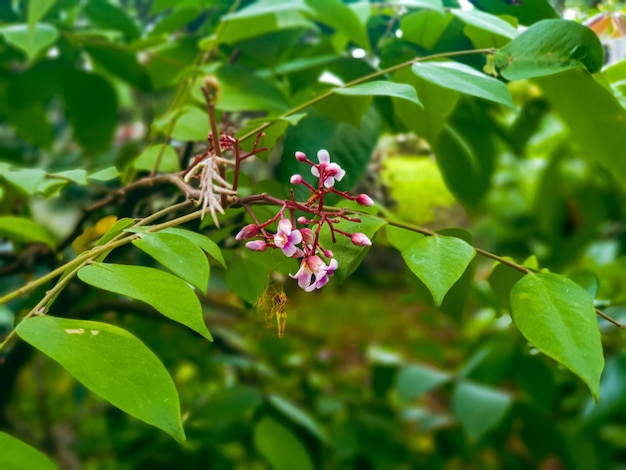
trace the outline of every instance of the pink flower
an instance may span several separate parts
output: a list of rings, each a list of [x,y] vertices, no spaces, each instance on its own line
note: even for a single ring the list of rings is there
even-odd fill
[[[298,161],[303,162],[307,160],[306,154],[300,151],[296,151],[298,152],[295,152],[295,157]]]
[[[323,287],[328,281],[329,277],[333,275],[338,266],[336,259],[331,259],[328,267],[320,257],[316,255],[312,255],[302,260],[299,271],[294,275],[289,276],[298,280],[299,287],[303,288],[306,292],[310,292],[316,289]],[[315,278],[313,282],[312,281],[313,275]]]
[[[356,202],[360,205],[366,207],[372,206],[374,205],[374,201],[366,194],[359,194],[356,199]]]
[[[330,156],[327,150],[322,149],[318,151],[317,156],[320,163],[312,167],[311,171],[314,176],[321,178],[323,178],[323,183],[326,188],[334,187],[335,181],[340,181],[346,173],[338,164],[330,162]]]
[[[253,251],[261,251],[259,252],[265,251],[267,247],[267,243],[265,241],[259,240],[255,240],[246,243],[246,248],[247,248]]]
[[[258,233],[258,227],[254,224],[249,224],[245,226],[242,229],[235,237],[236,240],[242,240],[249,239],[255,237]]]
[[[291,176],[290,181],[291,184],[298,185],[302,184],[303,180],[303,177],[299,174],[295,174]]]
[[[300,229],[301,234],[303,238],[304,243],[308,246],[310,246],[314,243],[315,239],[315,237],[311,229],[305,227]]]
[[[278,224],[278,231],[274,237],[274,244],[279,248],[281,248],[284,254],[289,257],[299,254],[300,250],[295,246],[302,241],[302,235],[299,230],[292,230],[292,225],[289,219],[282,218]]]
[[[364,234],[360,232],[356,232],[351,236],[351,240],[354,245],[364,247],[371,246],[372,244],[371,240]]]

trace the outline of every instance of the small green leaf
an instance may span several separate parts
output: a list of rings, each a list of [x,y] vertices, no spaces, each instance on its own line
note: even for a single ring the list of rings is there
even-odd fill
[[[109,402],[127,413],[166,432],[179,442],[186,438],[182,426],[178,394],[170,375],[156,356],[140,340],[121,328],[100,322],[58,318],[47,316],[36,316],[23,321],[16,328],[17,333],[22,339],[59,363],[83,385]],[[29,468],[40,468],[38,465]]]
[[[10,240],[26,243],[41,242],[51,247],[54,246],[55,241],[48,231],[40,225],[27,218],[10,216],[0,216],[0,236],[4,237]]]
[[[34,168],[19,168],[14,169],[2,169],[1,178],[18,188],[29,196],[37,193],[46,176],[46,172],[40,169]]]
[[[186,237],[171,233],[157,232],[143,232],[140,239],[134,240],[133,244],[158,261],[178,276],[196,287],[203,293],[207,293],[210,270],[208,261],[203,251]]]
[[[53,25],[39,23],[35,27],[33,31],[29,31],[28,25],[24,24],[15,24],[1,27],[0,32],[8,43],[25,52],[29,60],[34,59],[38,53],[55,42],[59,34],[57,29]]]
[[[30,469],[51,470],[55,470],[58,468],[47,456],[31,446],[3,432],[0,432],[0,448],[3,452],[0,452],[0,468],[11,470],[26,470]]]
[[[180,163],[177,152],[169,145],[156,144],[148,147],[141,153],[133,163],[134,168],[140,170],[153,171],[157,158],[161,153],[161,159],[158,169],[160,172],[169,173],[180,171]],[[206,122],[203,128],[204,135],[206,133]]]
[[[180,115],[177,118],[173,129],[170,134],[172,138],[184,141],[197,141],[206,139],[209,129],[208,117],[206,113],[195,107],[187,106],[182,110]]]
[[[476,442],[499,423],[504,417],[508,411],[512,403],[512,397],[508,394],[492,388],[465,381],[461,381],[454,390],[453,399],[453,409],[463,428],[472,442]]]
[[[288,428],[268,417],[264,417],[256,425],[254,429],[254,440],[255,446],[258,450],[269,462],[274,470],[313,470],[314,466],[309,453],[299,438]]]
[[[505,46],[495,53],[495,60],[502,76],[509,80],[516,80],[550,75],[574,68],[585,67],[592,73],[599,71],[604,63],[604,50],[600,41],[594,32],[585,26],[572,21],[550,19],[535,23]]]
[[[178,235],[186,238],[191,241],[197,246],[203,250],[217,262],[222,268],[226,269],[226,263],[219,247],[212,239],[202,234],[177,227],[171,227],[161,230],[161,233],[169,233]]]
[[[181,279],[173,275],[157,269],[140,266],[135,266],[105,263],[93,263],[82,268],[78,273],[78,277],[84,282],[92,286],[130,297],[147,303],[165,316],[184,325],[197,332],[211,341],[212,337],[207,329],[202,316],[202,309],[199,301],[191,287]]]
[[[457,62],[445,61],[443,62],[418,62],[412,65],[411,70],[415,75],[442,87],[457,91],[464,94],[474,96],[498,103],[513,108],[513,104],[511,95],[507,88],[503,83],[496,79],[488,76],[467,65]]]
[[[429,289],[437,306],[441,305],[446,293],[462,275],[469,265],[476,253],[473,247],[459,238],[443,236],[424,236],[406,247],[400,253],[410,269]]]
[[[396,382],[395,389],[399,399],[403,401],[410,401],[416,398],[434,388],[450,380],[450,375],[432,368],[419,365],[408,365],[401,368],[396,378]]]
[[[301,426],[318,438],[323,441],[327,441],[327,437],[318,424],[312,417],[290,401],[278,395],[269,395],[266,400],[275,408],[295,423]]]
[[[360,20],[358,16],[350,7],[340,0],[308,0],[308,4],[315,10],[317,20],[331,27],[359,46],[367,50],[371,49],[366,27]]]
[[[372,81],[344,88],[336,88],[332,91],[337,94],[352,96],[388,96],[400,98],[414,103],[419,106],[423,106],[417,96],[415,89],[410,85],[388,81]]]
[[[258,388],[244,385],[235,385],[235,386],[224,388],[209,396],[206,404],[198,410],[199,417],[213,422],[221,422],[234,420],[253,411],[259,407],[264,403],[263,397]]]
[[[501,36],[511,39],[518,35],[517,29],[504,20],[494,15],[477,10],[466,10],[455,8],[450,8],[449,12],[460,19],[465,23],[495,34]]]
[[[604,366],[604,359],[599,329],[592,299],[584,289],[573,281],[564,276],[552,273],[528,274],[515,284],[511,292],[511,312],[514,323],[527,340],[540,351],[566,367],[581,378],[586,383],[595,399],[599,398],[600,377]]]

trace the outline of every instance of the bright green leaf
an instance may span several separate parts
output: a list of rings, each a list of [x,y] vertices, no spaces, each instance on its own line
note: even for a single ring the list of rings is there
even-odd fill
[[[344,88],[336,88],[332,91],[337,94],[352,96],[392,96],[412,102],[421,107],[422,105],[417,96],[415,89],[410,85],[388,81],[372,81]]]
[[[226,263],[219,247],[215,242],[208,237],[202,234],[177,227],[169,227],[160,231],[163,233],[169,233],[178,235],[186,238],[203,250],[217,262],[222,268],[226,268]]]
[[[410,269],[429,289],[437,306],[441,305],[446,293],[463,274],[476,254],[474,248],[459,238],[443,236],[424,236],[403,249],[401,253],[403,258]]]
[[[528,274],[515,284],[511,293],[511,310],[513,321],[523,336],[540,351],[566,367],[580,377],[588,386],[595,399],[599,398],[600,377],[604,366],[604,359],[599,329],[592,299],[584,289],[573,281],[564,276],[552,273]]]
[[[3,432],[0,432],[0,448],[3,452],[0,452],[0,468],[8,470],[27,470],[31,469],[46,470],[56,470],[57,466],[45,455],[33,447]]]
[[[168,145],[156,144],[148,147],[141,153],[133,163],[134,168],[140,170],[152,171],[156,163],[159,154],[161,154],[161,158],[158,170],[165,173],[177,172],[180,171],[180,163],[178,155],[174,149],[174,148]],[[203,131],[205,135],[207,131],[207,126],[204,122]]]
[[[52,247],[55,243],[54,239],[45,228],[28,218],[12,216],[0,216],[0,236],[19,242],[27,243],[40,242]]]
[[[210,270],[208,261],[203,251],[186,237],[171,233],[157,232],[143,232],[140,239],[134,240],[133,244],[158,261],[178,276],[196,287],[203,293],[207,293]]]
[[[357,45],[368,51],[370,48],[368,34],[365,26],[354,11],[340,0],[308,0],[309,6],[315,9],[317,20],[335,29]]]
[[[49,10],[54,4],[56,0],[32,0],[28,2],[27,16],[28,22],[28,26],[31,34],[34,32],[36,25],[46,14]]]
[[[587,27],[573,21],[561,20],[543,20],[531,26],[505,46],[495,53],[495,60],[501,74],[508,80],[514,80],[546,76],[554,74],[575,68],[585,67],[592,73],[599,71],[604,63],[604,49],[595,33]]]
[[[213,340],[203,320],[201,305],[192,288],[184,281],[177,277],[161,270],[146,267],[105,263],[93,263],[82,268],[78,273],[78,277],[84,282],[92,286],[130,297],[147,303],[165,316],[184,325],[197,332],[206,338]]]
[[[450,380],[450,375],[432,368],[414,364],[405,366],[401,368],[397,375],[395,389],[399,399],[403,401],[410,401],[416,398],[434,388]]]
[[[462,380],[456,387],[453,394],[453,408],[454,412],[471,441],[476,442],[499,423],[507,413],[512,403],[512,397],[508,394],[492,388]]]
[[[159,360],[140,340],[121,328],[101,322],[58,318],[47,316],[36,316],[21,322],[17,327],[17,333],[22,339],[59,363],[83,385],[109,402],[127,413],[166,432],[179,442],[186,438],[182,426],[178,394],[173,382],[166,369]]]
[[[254,429],[254,442],[257,449],[269,462],[274,470],[313,470],[314,466],[311,457],[303,444],[296,434],[286,427],[274,420],[268,417],[264,417],[256,425]]]
[[[2,178],[23,191],[28,195],[33,195],[37,193],[46,176],[46,172],[40,169],[33,168],[29,169],[26,168],[22,169],[9,169],[3,170],[0,176]]]
[[[444,62],[418,62],[412,65],[411,71],[419,77],[445,88],[451,89],[461,93],[481,98],[513,108],[512,98],[507,88],[503,83],[496,79],[488,76],[467,65],[458,62],[446,61]]]
[[[173,129],[170,134],[172,138],[184,141],[200,141],[206,139],[209,131],[209,123],[207,113],[195,107],[184,107],[181,113],[177,118]]]
[[[504,20],[496,16],[476,10],[466,10],[455,8],[450,8],[449,12],[460,19],[465,23],[479,28],[495,34],[501,36],[511,39],[517,36],[518,33],[516,29]]]
[[[59,34],[57,29],[53,25],[38,23],[33,32],[29,32],[28,24],[14,24],[7,26],[0,27],[0,32],[8,43],[25,52],[29,60],[33,59],[43,50],[55,42]]]

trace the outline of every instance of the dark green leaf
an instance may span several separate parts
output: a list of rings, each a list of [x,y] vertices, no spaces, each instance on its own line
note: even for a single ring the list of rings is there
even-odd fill
[[[366,27],[360,20],[356,13],[350,7],[339,0],[307,0],[308,5],[315,10],[316,18],[321,22],[333,28],[344,35],[352,42],[366,50],[370,49],[369,40]]]
[[[415,75],[440,86],[465,94],[478,97],[504,105],[513,108],[512,98],[506,86],[501,82],[480,72],[469,66],[457,62],[448,61],[444,62],[418,62],[412,65],[411,69]]]
[[[24,24],[14,24],[1,27],[0,32],[8,43],[25,52],[29,60],[34,59],[41,51],[54,43],[58,37],[58,31],[53,25],[39,23],[35,27],[31,34],[28,25]]]
[[[166,432],[179,442],[186,438],[182,426],[178,394],[173,382],[167,371],[156,356],[138,339],[126,331],[113,325],[91,321],[58,318],[47,316],[36,316],[23,321],[17,327],[17,333],[24,340],[58,362],[83,385],[109,402],[127,413]]]
[[[600,395],[602,398],[598,403],[590,398],[583,410],[583,416],[586,421],[594,422],[610,416],[619,410],[623,410],[626,405],[626,376],[623,374],[626,369],[626,356],[623,352],[618,355],[614,356],[607,360],[606,366],[600,384]]]
[[[0,236],[19,242],[28,243],[39,242],[44,243],[52,248],[55,243],[54,239],[46,229],[28,218],[11,216],[0,216]]]
[[[452,18],[448,15],[443,14],[439,11],[427,10],[406,14],[401,16],[400,21],[400,28],[403,34],[402,39],[418,45],[428,50],[433,49],[446,29]]]
[[[235,65],[228,65],[220,68],[216,73],[221,89],[221,95],[216,105],[218,109],[226,111],[249,111],[260,110],[271,113],[287,111],[289,107],[285,99],[273,83],[260,79],[249,70],[243,67]]]
[[[266,400],[282,414],[283,414],[296,424],[301,426],[322,441],[326,441],[327,437],[316,421],[307,413],[290,401],[278,395],[269,395]]]
[[[403,258],[410,269],[429,289],[437,306],[441,305],[445,295],[452,286],[462,275],[476,254],[474,248],[459,238],[443,236],[424,236],[406,247],[401,252]]]
[[[528,274],[516,283],[511,293],[511,311],[514,323],[527,340],[533,344],[537,349],[566,367],[580,377],[588,386],[595,399],[599,399],[600,378],[604,364],[603,351],[595,311],[591,297],[581,286],[561,275],[549,273]]]
[[[7,470],[29,470],[27,469],[54,470],[58,467],[45,455],[36,449],[4,432],[0,432],[0,448],[3,450],[0,453],[0,467]]]
[[[211,422],[233,420],[254,410],[263,404],[263,396],[257,388],[243,385],[236,385],[218,391],[210,396],[205,406],[199,410],[201,417],[205,418]]]
[[[160,270],[141,266],[135,266],[105,263],[93,263],[82,268],[78,273],[78,277],[87,284],[136,299],[147,303],[165,316],[184,325],[197,332],[206,338],[213,340],[203,320],[201,305],[192,288],[180,278]]]
[[[363,117],[370,107],[373,99],[369,96],[355,96],[351,97],[335,94],[333,94],[315,105],[315,109],[325,116],[339,122],[345,123],[357,128],[360,127]]]
[[[482,10],[495,15],[507,15],[517,18],[522,25],[530,25],[540,20],[551,18],[559,18],[558,14],[553,8],[548,0],[534,0],[514,1],[492,0],[469,0],[476,6]]]
[[[348,87],[337,88],[333,89],[333,93],[352,96],[390,96],[409,101],[419,106],[423,106],[419,100],[415,90],[412,86],[405,84],[388,81],[372,81]]]
[[[411,401],[432,389],[450,380],[450,375],[432,368],[419,365],[408,365],[401,368],[397,375],[395,389],[399,399],[403,401]]]
[[[158,261],[178,276],[196,287],[203,293],[207,293],[210,270],[208,261],[203,251],[186,237],[171,233],[159,232],[142,232],[139,238],[132,243]]]
[[[564,20],[543,20],[531,26],[508,44],[495,53],[495,60],[501,74],[509,80],[515,80],[550,75],[575,68],[585,67],[592,73],[599,71],[604,63],[604,49],[595,33],[588,28],[576,22]]]
[[[127,43],[140,37],[141,33],[137,25],[124,9],[105,0],[89,0],[83,10],[93,25],[105,29],[111,29],[121,31],[124,35]]]
[[[256,425],[254,429],[254,442],[257,449],[269,462],[274,470],[313,470],[314,467],[310,455],[298,437],[291,430],[274,420],[268,417],[263,417]]]
[[[476,442],[499,423],[507,413],[512,403],[512,397],[508,394],[492,388],[462,380],[455,388],[453,398],[453,409],[463,428],[472,442]]]
[[[145,91],[151,91],[151,85],[150,79],[144,67],[139,64],[136,52],[127,49],[116,43],[98,43],[92,42],[84,45],[84,48],[97,64],[99,64],[107,70],[121,79],[138,88]]]

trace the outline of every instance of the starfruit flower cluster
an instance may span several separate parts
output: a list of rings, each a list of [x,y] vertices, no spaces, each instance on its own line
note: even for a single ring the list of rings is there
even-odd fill
[[[348,237],[354,245],[366,247],[371,245],[370,239],[361,232],[350,233],[337,228],[336,224],[341,220],[360,222],[358,218],[348,216],[345,210],[324,207],[324,199],[330,192],[364,206],[373,206],[373,200],[366,194],[353,195],[335,189],[335,183],[343,178],[346,174],[339,164],[330,161],[330,156],[328,150],[320,150],[317,154],[318,163],[309,160],[304,152],[296,152],[295,157],[298,161],[308,164],[311,172],[318,180],[317,186],[310,184],[299,174],[294,174],[289,181],[293,184],[305,186],[311,193],[309,198],[304,202],[296,201],[292,191],[291,199],[285,200],[277,215],[262,223],[247,224],[236,236],[236,240],[251,240],[246,243],[247,248],[254,251],[264,251],[269,248],[280,249],[285,256],[301,259],[299,271],[289,276],[298,281],[298,285],[308,293],[324,286],[338,267],[338,263],[331,251],[320,244],[320,231],[325,224],[329,227],[332,241],[339,235]],[[274,234],[266,228],[276,222],[277,228]],[[253,213],[249,210],[250,215],[256,221]]]

